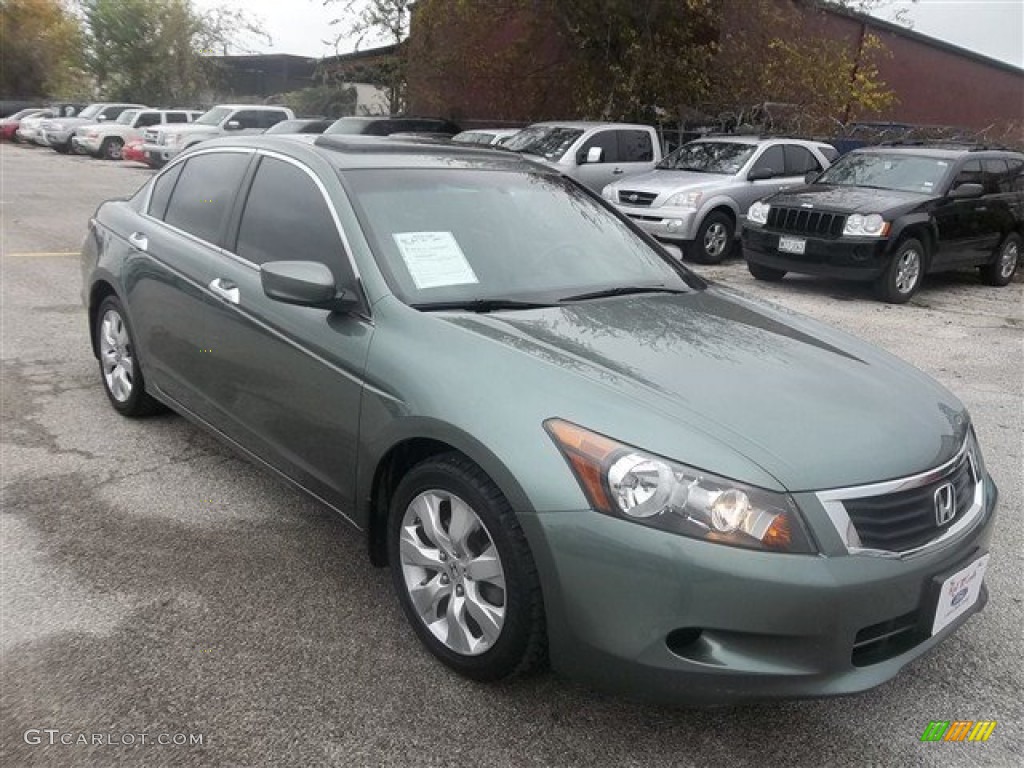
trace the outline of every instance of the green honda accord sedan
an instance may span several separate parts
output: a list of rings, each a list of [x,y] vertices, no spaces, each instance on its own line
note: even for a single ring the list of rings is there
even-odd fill
[[[607,689],[666,702],[714,704],[761,698],[836,695],[877,686],[959,629],[988,600],[984,580],[997,497],[966,410],[952,394],[911,366],[842,332],[701,281],[603,200],[555,172],[506,153],[477,148],[352,137],[272,136],[209,141],[177,158],[129,199],[105,202],[92,218],[83,251],[83,294],[102,383],[113,408],[131,418],[170,407],[335,510],[367,537],[370,562],[390,567],[399,603],[422,644],[442,662],[474,680],[497,680],[544,665]]]

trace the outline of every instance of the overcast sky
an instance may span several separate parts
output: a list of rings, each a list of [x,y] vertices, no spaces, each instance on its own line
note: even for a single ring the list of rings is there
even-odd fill
[[[891,20],[895,10],[906,8],[913,30],[1024,68],[1024,0],[885,0],[875,13],[881,18]],[[239,8],[260,19],[273,39],[273,46],[259,46],[257,50],[318,57],[336,53],[332,41],[341,27],[331,27],[329,22],[341,13],[341,3],[324,4],[323,0],[193,0],[201,8],[223,5]],[[355,41],[345,41],[339,52],[351,51]]]

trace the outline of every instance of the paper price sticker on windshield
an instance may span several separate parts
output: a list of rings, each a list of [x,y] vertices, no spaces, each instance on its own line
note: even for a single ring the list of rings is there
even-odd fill
[[[417,289],[422,289],[479,283],[478,279],[455,238],[451,232],[407,232],[392,234]]]

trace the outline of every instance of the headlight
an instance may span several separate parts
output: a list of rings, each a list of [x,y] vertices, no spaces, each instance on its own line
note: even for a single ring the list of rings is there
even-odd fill
[[[844,235],[859,236],[885,237],[889,231],[890,224],[884,220],[882,216],[878,214],[872,214],[865,216],[858,214],[853,214],[847,218],[843,232]]]
[[[753,223],[764,225],[767,221],[768,214],[770,210],[771,206],[765,203],[758,201],[751,206],[747,213],[747,220]]]
[[[616,199],[616,191],[612,185],[606,185],[602,190],[602,196],[606,199],[615,203]]]
[[[710,542],[761,550],[811,554],[815,551],[792,498],[788,495],[750,486],[644,452],[559,419],[549,419],[544,426],[562,452],[592,507],[597,511],[650,527]]]
[[[666,200],[664,207],[672,207],[687,208],[696,210],[700,203],[703,193],[699,191],[688,191],[676,193]]]

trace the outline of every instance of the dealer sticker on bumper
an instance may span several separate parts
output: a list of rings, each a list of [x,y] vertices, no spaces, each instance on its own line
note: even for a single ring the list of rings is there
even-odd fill
[[[965,613],[976,603],[979,597],[990,555],[986,554],[951,576],[943,582],[939,596],[931,634],[936,634]]]
[[[784,252],[796,254],[805,254],[806,240],[801,238],[784,237],[779,238],[778,250]]]

